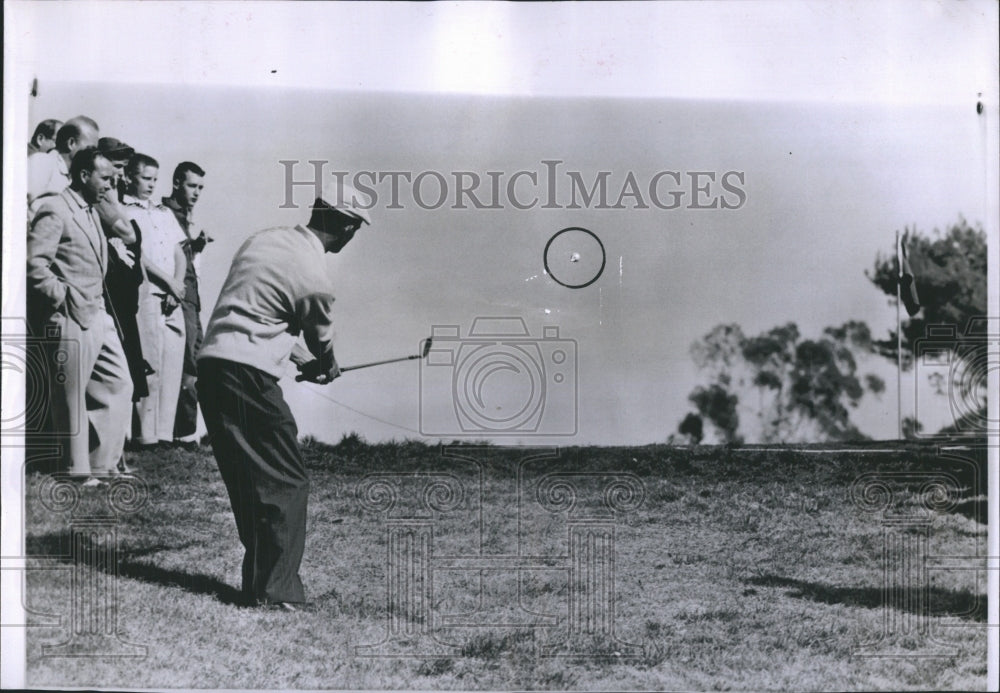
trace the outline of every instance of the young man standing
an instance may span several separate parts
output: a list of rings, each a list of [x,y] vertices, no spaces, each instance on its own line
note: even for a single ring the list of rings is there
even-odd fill
[[[333,292],[322,254],[339,252],[370,218],[356,190],[332,181],[315,203],[307,226],[269,229],[252,235],[237,252],[210,320],[198,361],[198,395],[219,469],[228,490],[240,539],[246,550],[242,571],[242,588],[248,601],[296,612],[306,599],[299,572],[304,546],[309,482],[297,440],[297,427],[278,383],[290,359],[297,364],[304,379],[326,385],[340,375],[333,351]],[[300,333],[309,352],[296,343]]]
[[[182,246],[185,236],[171,211],[153,202],[152,197],[158,177],[159,163],[145,154],[134,154],[126,169],[127,192],[124,198],[125,213],[138,228],[142,241],[141,263],[148,280],[141,284],[138,313],[138,323],[142,353],[154,372],[147,377],[148,395],[136,403],[139,425],[136,441],[141,447],[173,442],[173,424],[181,383],[185,339],[183,314],[178,308],[184,294],[185,261]]]
[[[198,229],[192,220],[193,210],[204,187],[205,170],[193,162],[185,161],[176,167],[173,175],[171,196],[162,198],[163,205],[172,211],[186,236],[183,246],[187,269],[184,277],[185,291],[181,306],[185,323],[186,338],[181,389],[178,401],[173,433],[175,440],[187,443],[193,442],[197,431],[197,393],[195,385],[197,376],[196,359],[203,337],[200,313],[201,308],[198,281],[199,261],[206,244],[212,240],[203,229]]]
[[[94,149],[78,150],[70,168],[71,187],[43,199],[27,234],[27,314],[36,334],[55,336],[59,343],[47,363],[49,405],[53,434],[67,438],[61,449],[70,474],[85,480],[85,485],[100,485],[98,477],[115,474],[127,431],[132,385],[118,329],[108,310],[104,282],[109,250],[94,207],[111,188],[113,169],[107,158]]]

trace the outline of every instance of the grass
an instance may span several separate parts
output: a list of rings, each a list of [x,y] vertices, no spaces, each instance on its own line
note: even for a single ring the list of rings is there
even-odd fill
[[[524,451],[505,448],[459,448],[457,457],[415,442],[372,445],[350,436],[337,446],[302,442],[312,482],[303,577],[313,610],[291,615],[241,606],[239,593],[240,548],[224,488],[209,449],[144,453],[133,460],[149,496],[144,508],[117,518],[117,567],[77,560],[77,595],[86,584],[104,595],[113,585],[119,638],[145,648],[144,657],[53,656],[42,649],[67,639],[68,627],[28,628],[28,684],[35,686],[148,688],[806,690],[984,689],[986,669],[985,572],[973,570],[931,570],[926,591],[892,573],[900,600],[885,608],[882,516],[851,501],[851,484],[864,474],[878,473],[894,492],[885,517],[920,518],[927,525],[893,528],[893,538],[925,543],[928,556],[983,556],[986,538],[983,477],[972,464],[936,457],[933,449],[909,443],[891,453],[811,452],[806,448],[740,450],[712,447],[566,448],[555,456],[524,461]],[[28,606],[40,612],[70,614],[72,574],[70,513],[50,510],[39,499],[47,477],[27,474],[27,552],[52,569],[27,572]],[[569,599],[586,585],[568,578],[570,520],[614,529],[614,632],[600,625],[600,608],[570,629]],[[409,618],[406,603],[387,603],[388,552],[398,523],[401,543],[432,534],[430,622]],[[921,474],[950,473],[956,501],[926,508]],[[74,519],[109,512],[103,492],[87,492],[73,511]],[[872,652],[897,656],[856,657],[859,648],[882,632],[884,616],[895,620],[897,630]],[[385,639],[390,616],[409,634],[373,650],[356,649]],[[578,556],[600,566],[600,539],[577,544]],[[78,654],[92,654],[109,639],[80,639]],[[615,478],[620,481],[615,498],[604,493]],[[949,657],[925,657],[946,649]]]

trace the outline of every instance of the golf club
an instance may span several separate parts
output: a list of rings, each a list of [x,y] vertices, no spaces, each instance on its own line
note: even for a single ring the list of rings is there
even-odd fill
[[[424,341],[421,353],[402,357],[383,360],[349,366],[345,366],[340,368],[341,373],[349,371],[408,360],[421,359],[426,357],[430,350],[432,342],[432,336]],[[301,382],[307,379],[302,375],[297,375],[295,381]]]

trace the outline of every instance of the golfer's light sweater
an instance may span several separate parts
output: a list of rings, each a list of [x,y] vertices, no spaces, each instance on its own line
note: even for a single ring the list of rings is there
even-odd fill
[[[283,376],[298,335],[302,335],[310,352],[317,358],[332,360],[332,307],[334,300],[324,261],[324,249],[318,238],[305,227],[266,229],[251,236],[237,252],[209,322],[198,358],[219,358],[249,365],[277,377]]]

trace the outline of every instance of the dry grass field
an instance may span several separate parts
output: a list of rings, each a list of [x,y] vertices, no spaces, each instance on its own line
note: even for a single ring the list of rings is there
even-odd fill
[[[303,577],[310,600],[308,611],[292,614],[247,607],[240,602],[239,568],[242,555],[226,493],[209,448],[133,454],[137,482],[98,490],[80,489],[34,471],[26,475],[26,546],[35,569],[27,571],[28,683],[33,686],[144,688],[339,689],[807,690],[984,689],[986,672],[984,460],[970,450],[943,452],[929,446],[888,444],[867,449],[671,447],[530,449],[468,446],[441,448],[409,442],[373,445],[348,436],[336,447],[303,441],[312,482]]]

